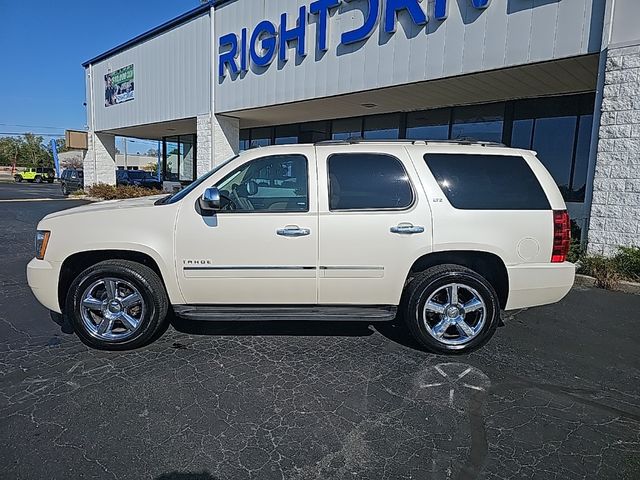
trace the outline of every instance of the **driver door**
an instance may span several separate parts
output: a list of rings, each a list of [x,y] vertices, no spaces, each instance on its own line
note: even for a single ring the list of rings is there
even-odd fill
[[[183,295],[188,304],[234,304],[238,305],[265,304],[315,304],[317,300],[317,271],[318,227],[315,154],[313,147],[301,147],[294,149],[287,149],[287,153],[266,155],[259,151],[246,152],[230,165],[220,170],[204,187],[217,186],[221,193],[222,209],[211,216],[202,215],[193,204],[185,203],[179,213],[176,228],[176,268]]]

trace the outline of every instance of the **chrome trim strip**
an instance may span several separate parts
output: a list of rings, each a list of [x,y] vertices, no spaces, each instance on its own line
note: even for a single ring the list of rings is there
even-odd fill
[[[316,270],[316,266],[268,266],[249,265],[247,266],[187,266],[183,267],[183,271],[204,270]]]
[[[374,270],[379,271],[384,270],[384,266],[320,266],[319,269],[322,270]]]

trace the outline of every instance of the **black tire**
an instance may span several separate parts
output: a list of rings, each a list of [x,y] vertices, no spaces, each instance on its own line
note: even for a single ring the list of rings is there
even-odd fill
[[[71,320],[74,330],[83,343],[93,348],[104,350],[129,350],[141,347],[153,340],[157,332],[166,329],[168,305],[168,300],[164,286],[160,278],[153,270],[146,266],[135,262],[123,260],[107,260],[90,267],[78,275],[70,287],[67,295],[65,312]],[[86,289],[95,282],[106,277],[120,279],[133,285],[138,291],[144,302],[145,312],[139,319],[139,326],[127,339],[107,340],[98,338],[90,332],[83,322],[81,310],[82,296]]]
[[[446,264],[433,267],[416,275],[406,287],[403,297],[402,313],[408,328],[415,339],[428,350],[436,353],[451,354],[461,354],[470,352],[486,344],[494,334],[500,320],[500,310],[498,297],[493,287],[485,278],[469,268],[453,264]],[[477,331],[467,342],[454,323],[444,331],[443,339],[439,340],[429,332],[427,326],[431,327],[447,317],[447,313],[426,312],[425,305],[428,299],[442,287],[455,283],[461,287],[460,291],[465,294],[472,294],[468,287],[477,293],[484,305],[484,310],[466,313],[467,319]],[[457,334],[464,343],[454,345],[447,343],[456,341]],[[484,311],[484,325],[479,319]],[[462,294],[458,303],[462,305],[463,301]]]
[[[53,178],[49,178],[47,181],[47,183],[52,184],[53,184],[54,180]]]
[[[43,181],[41,176],[36,176],[35,179],[35,183],[39,183],[38,184],[42,183],[42,181]]]
[[[17,175],[13,178],[15,178],[15,182],[20,183],[22,183],[23,179],[24,178],[20,175]]]
[[[69,192],[67,188],[66,184],[63,183],[61,188],[63,196],[68,196],[69,194]]]

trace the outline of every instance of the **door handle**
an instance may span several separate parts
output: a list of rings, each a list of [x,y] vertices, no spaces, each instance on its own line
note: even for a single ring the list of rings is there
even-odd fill
[[[289,225],[277,230],[277,235],[288,237],[297,237],[310,235],[311,231],[307,228],[301,228],[295,225]]]
[[[415,226],[410,223],[401,223],[400,225],[394,226],[390,228],[391,233],[402,234],[417,234],[425,232],[425,228],[421,226]]]

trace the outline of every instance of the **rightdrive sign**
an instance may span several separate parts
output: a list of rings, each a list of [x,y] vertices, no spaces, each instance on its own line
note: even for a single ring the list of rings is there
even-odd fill
[[[288,61],[288,50],[294,46],[297,57],[304,58],[307,54],[307,27],[312,17],[315,17],[316,29],[315,46],[318,51],[328,51],[332,46],[328,44],[327,32],[331,12],[337,9],[339,15],[341,5],[353,0],[316,0],[307,5],[299,6],[295,27],[290,27],[288,13],[282,13],[278,25],[266,19],[259,22],[250,30],[244,27],[239,33],[228,33],[219,37],[218,75],[221,80],[229,73],[235,78],[242,72],[248,71],[251,66],[267,68],[277,56],[282,63]],[[427,0],[357,0],[364,16],[362,25],[352,30],[340,33],[340,44],[347,45],[365,41],[375,30],[379,24],[387,34],[394,34],[396,30],[398,12],[405,11],[413,23],[419,26],[425,26],[429,20],[426,11]],[[448,4],[454,0],[434,0],[434,18],[438,21],[446,20],[448,13]],[[468,0],[475,9],[486,9],[489,5],[491,0]]]

